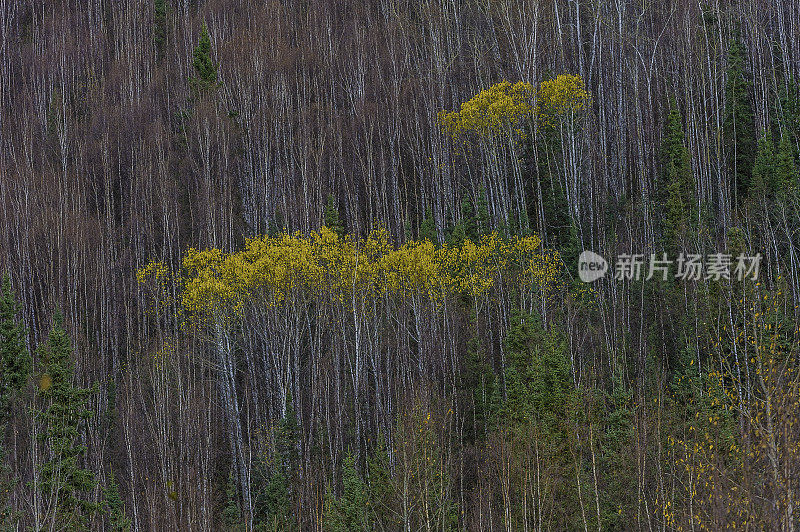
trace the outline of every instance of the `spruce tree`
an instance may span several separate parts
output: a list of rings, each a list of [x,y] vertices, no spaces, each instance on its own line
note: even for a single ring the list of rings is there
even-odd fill
[[[231,469],[225,488],[225,494],[226,496],[225,505],[222,511],[222,520],[226,530],[231,531],[244,529],[242,521],[242,516],[239,501],[239,497],[235,477],[235,472]]]
[[[491,223],[486,196],[486,191],[484,187],[481,187],[477,199],[475,207],[475,212],[476,230],[478,235],[485,235],[491,233]]]
[[[343,489],[340,497],[334,497],[329,490],[326,496],[326,530],[337,532],[362,531],[372,530],[369,506],[369,495],[367,486],[359,476],[355,466],[355,460],[352,454],[348,453],[343,462],[342,469],[342,479]]]
[[[691,207],[694,196],[694,185],[692,177],[689,151],[686,147],[681,115],[674,97],[670,103],[670,111],[667,118],[661,150],[661,159],[662,173],[656,196],[657,203],[665,206],[666,211],[663,232],[665,250],[673,254],[678,251],[681,241],[686,234],[690,220]]]
[[[461,203],[461,211],[462,219],[460,223],[463,225],[465,237],[475,243],[478,239],[478,226],[476,218],[475,209],[468,195],[465,195]]]
[[[368,458],[368,493],[370,510],[377,524],[376,529],[386,528],[389,524],[394,525],[401,506],[401,496],[392,476],[389,457],[385,441],[381,438],[377,446]]]
[[[466,397],[464,438],[470,444],[484,439],[489,429],[490,422],[494,419],[498,406],[492,402],[495,397],[496,378],[491,366],[485,361],[485,353],[477,334],[469,340],[467,347],[467,353],[461,380],[461,387]]]
[[[16,321],[20,306],[17,301],[8,274],[2,277],[0,288],[0,530],[14,529],[13,523],[16,516],[11,507],[8,495],[17,483],[12,477],[12,469],[6,462],[5,439],[6,426],[11,417],[11,411],[13,404],[20,396],[27,384],[31,368],[31,358],[24,341],[25,331],[24,326]]]
[[[324,211],[324,225],[336,233],[339,237],[343,237],[345,233],[344,225],[341,221],[336,203],[336,199],[332,194],[328,194]]]
[[[776,157],[776,167],[771,188],[777,199],[781,199],[788,198],[793,199],[797,199],[798,182],[799,176],[793,146],[791,142],[790,135],[787,131],[783,130]]]
[[[279,421],[274,434],[275,447],[272,456],[257,463],[253,477],[254,521],[257,530],[290,530],[293,522],[292,510],[294,472],[300,467],[300,461],[297,445],[300,435],[300,429],[292,403],[290,391],[286,398],[284,417]]]
[[[427,208],[419,230],[419,240],[428,240],[433,243],[438,243],[438,239],[435,224],[431,210]]]
[[[40,466],[39,488],[43,498],[55,504],[55,521],[60,525],[74,529],[85,529],[90,518],[101,506],[91,500],[91,493],[97,485],[93,473],[82,467],[81,462],[87,450],[80,437],[81,426],[93,415],[86,405],[93,389],[78,386],[73,383],[73,365],[70,339],[65,330],[62,314],[57,310],[46,344],[39,348],[39,358],[42,362],[39,391],[41,400],[36,415],[37,422],[42,428],[38,438],[44,444],[47,458]]]
[[[27,383],[31,369],[31,357],[25,345],[25,330],[23,325],[17,321],[17,316],[20,310],[20,306],[16,299],[9,276],[5,274],[2,279],[2,285],[0,289],[0,406],[2,410],[0,414],[0,423],[5,423],[8,417],[8,410],[13,397],[21,392]]]
[[[108,520],[109,530],[116,532],[128,532],[131,528],[131,520],[126,516],[123,502],[120,496],[117,482],[114,475],[113,470],[110,470],[108,479],[107,486],[104,490],[105,505],[108,516]]]
[[[737,36],[731,43],[728,56],[727,80],[725,90],[726,101],[724,114],[723,131],[723,137],[729,173],[733,180],[733,190],[735,199],[739,204],[744,198],[749,188],[753,164],[756,152],[755,125],[750,93],[751,83],[746,68],[746,56],[744,47]]]
[[[190,78],[190,84],[196,96],[206,93],[217,87],[217,69],[216,65],[211,58],[211,44],[210,37],[205,22],[202,26],[199,43],[193,52],[193,64],[195,75]]]
[[[634,445],[633,413],[631,409],[633,394],[625,385],[620,371],[616,371],[612,377],[612,392],[605,394],[606,413],[600,444],[602,470],[608,475],[607,487],[602,494],[602,530],[624,530],[627,518],[632,510],[635,494],[628,480],[635,475],[635,465],[631,458],[630,450]]]
[[[163,58],[166,41],[167,21],[167,4],[166,0],[155,0],[154,9],[154,19],[153,38],[158,58]]]
[[[776,183],[776,162],[773,144],[768,131],[765,131],[759,139],[757,154],[753,165],[752,176],[747,194],[749,198],[755,202],[759,202],[770,195]]]

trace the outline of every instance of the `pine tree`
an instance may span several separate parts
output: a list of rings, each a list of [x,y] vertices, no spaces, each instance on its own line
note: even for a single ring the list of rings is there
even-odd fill
[[[630,407],[634,393],[625,386],[621,373],[617,370],[612,378],[612,392],[606,395],[605,423],[600,444],[602,471],[607,473],[608,483],[603,491],[602,510],[602,530],[624,530],[635,496],[629,481],[635,474],[635,469],[631,459],[630,449],[634,446],[633,414]]]
[[[773,176],[774,180],[771,187],[773,192],[778,199],[783,199],[788,198],[797,199],[798,181],[800,177],[797,166],[793,148],[788,131],[783,130],[776,157],[776,168]]]
[[[64,327],[62,314],[57,310],[46,344],[40,347],[39,355],[42,365],[39,383],[41,403],[35,417],[42,428],[39,438],[45,446],[47,459],[40,465],[40,481],[39,486],[43,499],[53,501],[56,505],[55,519],[58,524],[83,530],[91,517],[101,506],[91,500],[91,492],[97,484],[92,472],[80,466],[87,449],[79,435],[82,424],[93,415],[87,407],[89,395],[95,390],[73,385],[73,363],[69,337]]]
[[[726,101],[723,126],[723,139],[726,152],[729,174],[733,179],[734,196],[738,204],[744,199],[749,188],[756,148],[754,115],[750,98],[750,88],[751,84],[745,67],[746,61],[746,55],[744,47],[737,36],[731,43],[728,55],[727,81],[725,91]]]
[[[17,483],[12,477],[12,469],[6,462],[5,440],[6,426],[11,419],[12,406],[19,397],[27,384],[31,368],[31,357],[25,345],[25,328],[16,320],[21,306],[17,301],[8,275],[5,274],[0,285],[0,530],[14,529],[15,512],[11,508],[8,495]]]
[[[425,212],[425,217],[420,225],[419,234],[419,240],[428,240],[433,243],[438,243],[438,239],[435,224],[431,210],[428,207]]]
[[[756,157],[753,164],[752,177],[747,194],[748,197],[754,201],[760,201],[767,197],[775,185],[776,173],[776,162],[773,144],[768,131],[762,134],[758,141],[758,148]]]
[[[355,459],[349,452],[342,464],[342,481],[343,487],[341,496],[337,498],[332,495],[330,491],[326,494],[326,529],[337,532],[362,531],[372,530],[369,505],[368,490],[366,485],[359,476],[355,467]]]
[[[23,325],[17,322],[17,318],[20,308],[11,285],[9,276],[5,274],[2,279],[2,285],[0,289],[0,409],[0,423],[7,421],[9,404],[14,395],[18,394],[27,384],[31,369],[31,357],[25,345],[25,330]]]
[[[131,528],[131,523],[130,519],[126,517],[123,501],[119,494],[118,485],[114,475],[113,470],[109,470],[108,484],[104,491],[105,505],[108,516],[109,530],[117,532],[128,532]]]
[[[324,211],[324,225],[341,237],[343,237],[345,233],[344,225],[341,221],[335,198],[332,194],[328,194]]]
[[[167,4],[166,0],[155,0],[154,9],[154,20],[153,37],[156,50],[159,59],[163,58],[166,41],[167,21]]]
[[[681,115],[674,97],[670,103],[670,111],[667,118],[661,150],[661,156],[662,174],[657,193],[656,200],[667,208],[664,225],[664,245],[666,250],[671,253],[677,252],[682,240],[686,235],[690,219],[691,207],[694,196],[694,185],[692,177],[689,151],[686,147]]]
[[[292,505],[294,472],[298,469],[300,460],[297,445],[300,434],[300,429],[292,403],[290,391],[286,398],[285,415],[279,422],[275,430],[275,448],[269,460],[262,460],[257,463],[253,477],[254,523],[257,530],[287,530],[293,527]]]
[[[496,378],[491,366],[485,361],[485,354],[478,337],[474,335],[467,344],[467,355],[461,381],[461,386],[466,395],[467,403],[465,410],[465,439],[469,444],[482,440],[488,431],[490,421],[494,418],[497,411],[497,405],[492,402],[495,398]]]
[[[217,69],[216,65],[211,58],[211,44],[210,37],[205,22],[202,26],[199,43],[193,52],[193,65],[195,72],[195,76],[190,79],[190,84],[196,96],[203,94],[217,87]]]
[[[484,187],[481,187],[477,199],[475,207],[475,212],[476,230],[478,235],[485,235],[491,233],[491,223],[486,196],[486,191]]]
[[[478,229],[474,207],[468,195],[465,195],[461,203],[461,212],[462,218],[460,223],[463,225],[465,237],[475,243],[478,239]]]

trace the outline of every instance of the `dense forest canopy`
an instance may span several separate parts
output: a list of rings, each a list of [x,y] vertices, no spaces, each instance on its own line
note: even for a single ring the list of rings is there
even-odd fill
[[[332,0],[0,0],[0,411],[0,530],[27,530],[784,530],[800,529],[800,172],[800,3],[794,0],[369,0],[361,3]],[[585,257],[606,273],[586,282]]]

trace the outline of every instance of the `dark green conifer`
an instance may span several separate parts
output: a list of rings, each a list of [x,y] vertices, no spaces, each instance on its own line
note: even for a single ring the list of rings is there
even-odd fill
[[[342,494],[338,497],[334,497],[330,491],[326,494],[326,530],[337,532],[364,531],[372,530],[369,507],[368,488],[358,474],[355,467],[355,460],[351,453],[344,458],[342,469]]]
[[[748,191],[748,197],[756,202],[760,201],[767,197],[775,185],[776,181],[776,162],[773,144],[768,131],[765,131],[758,140],[758,148],[756,157],[753,166],[752,177]]]
[[[723,127],[723,138],[729,174],[733,180],[733,190],[737,205],[744,199],[749,188],[756,151],[755,128],[754,118],[750,94],[751,82],[746,67],[746,55],[744,47],[737,36],[731,43],[728,55],[727,79],[725,90],[726,100]]]
[[[4,423],[7,419],[9,404],[15,394],[19,394],[27,383],[31,370],[31,358],[25,344],[25,330],[23,325],[16,320],[20,309],[11,285],[10,277],[6,274],[2,279],[2,286],[0,286],[0,409],[0,423]]]
[[[476,233],[482,236],[491,233],[491,223],[486,196],[486,191],[484,187],[481,187],[477,199],[475,209]]]
[[[779,142],[776,158],[776,166],[774,176],[774,180],[771,187],[777,199],[792,198],[797,199],[798,181],[800,178],[794,153],[794,149],[788,132],[784,131]]]
[[[196,96],[204,94],[217,87],[217,67],[211,57],[211,44],[210,37],[205,22],[202,26],[199,43],[193,52],[193,64],[195,75],[190,78],[190,84]]]
[[[119,494],[119,489],[113,471],[109,471],[108,484],[104,490],[105,504],[108,517],[109,530],[117,532],[128,532],[131,528],[131,521],[126,515],[122,499]]]
[[[433,216],[430,208],[427,208],[419,230],[419,240],[428,240],[433,243],[438,243],[438,240],[436,228]]]
[[[460,224],[462,224],[465,237],[473,242],[477,241],[479,237],[475,209],[468,195],[465,195],[461,203],[461,212],[462,218]]]
[[[92,492],[97,484],[92,472],[81,465],[87,450],[80,435],[81,426],[93,415],[88,408],[89,395],[95,390],[73,384],[73,369],[72,350],[69,337],[65,331],[62,314],[57,311],[46,343],[39,349],[39,359],[42,363],[39,385],[40,404],[35,416],[42,427],[39,438],[45,447],[47,459],[40,465],[39,489],[44,499],[53,501],[56,506],[56,521],[65,527],[81,529],[87,526],[92,516],[101,506],[92,500]]]
[[[324,225],[335,232],[339,237],[343,237],[345,233],[344,226],[340,218],[338,209],[336,205],[336,199],[332,194],[328,194],[324,211]]]
[[[167,21],[167,4],[166,0],[155,0],[154,9],[154,20],[153,37],[156,50],[159,59],[163,58],[166,43]]]
[[[689,152],[685,145],[685,138],[681,115],[674,97],[670,103],[670,111],[667,117],[661,151],[662,174],[656,197],[658,203],[665,206],[664,237],[664,248],[671,253],[676,253],[687,231],[690,220],[694,195],[694,185]]]

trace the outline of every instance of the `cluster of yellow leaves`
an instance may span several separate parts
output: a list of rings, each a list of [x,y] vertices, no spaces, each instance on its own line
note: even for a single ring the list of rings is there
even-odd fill
[[[440,112],[438,117],[441,126],[445,133],[454,136],[468,132],[472,132],[485,137],[501,134],[505,134],[515,129],[521,121],[531,116],[533,112],[533,107],[532,103],[535,90],[531,84],[520,81],[513,84],[507,81],[502,81],[480,92],[468,101],[462,103],[460,111]]]
[[[185,313],[196,316],[216,312],[228,315],[241,311],[246,305],[275,306],[297,297],[328,298],[344,303],[359,298],[387,296],[393,297],[422,296],[435,302],[457,294],[482,295],[502,279],[518,287],[545,288],[555,286],[559,273],[560,260],[557,254],[543,250],[538,236],[502,238],[495,232],[476,242],[467,241],[457,246],[437,246],[426,240],[409,242],[397,248],[391,245],[386,230],[375,230],[366,238],[354,240],[323,227],[319,232],[286,234],[249,239],[241,252],[224,253],[217,249],[202,250],[190,249],[183,258],[180,306]],[[138,278],[141,283],[157,275],[161,268],[154,263],[139,270]]]
[[[542,82],[539,89],[537,108],[537,118],[543,122],[548,122],[557,117],[577,115],[585,109],[589,98],[584,82],[580,76],[563,74],[552,80]]]
[[[502,81],[480,92],[469,100],[463,103],[458,111],[441,111],[438,116],[439,123],[443,131],[450,136],[455,137],[470,133],[486,138],[497,136],[509,137],[515,135],[524,136],[522,126],[525,120],[536,118],[543,124],[551,124],[560,117],[576,115],[586,108],[589,96],[582,78],[574,75],[562,74],[551,80],[542,82],[537,90],[531,83]],[[538,103],[534,109],[534,96]]]

